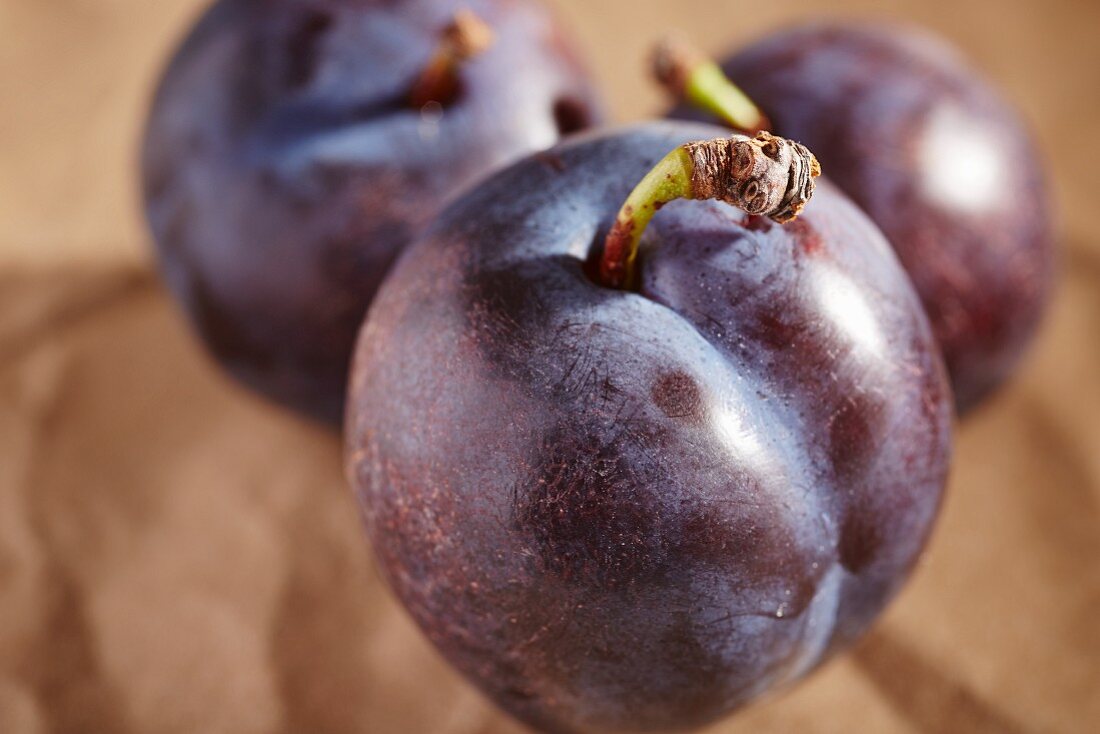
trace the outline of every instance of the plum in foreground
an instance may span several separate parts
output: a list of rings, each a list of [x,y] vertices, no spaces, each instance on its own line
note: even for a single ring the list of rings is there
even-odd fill
[[[402,259],[380,292],[358,342],[347,419],[347,463],[379,565],[405,607],[444,656],[506,710],[542,731],[596,733],[695,728],[714,720],[775,687],[796,680],[861,634],[906,579],[930,532],[947,473],[951,427],[950,393],[937,348],[913,288],[876,227],[834,187],[823,181],[799,218],[785,225],[716,201],[674,201],[696,147],[684,144],[724,134],[720,128],[682,123],[655,123],[579,138],[500,172],[454,203]],[[784,160],[773,148],[744,138],[727,145],[732,201],[782,220],[797,212],[739,174],[739,151]],[[636,259],[627,247],[600,248],[610,230],[634,244],[646,219],[668,199],[644,232]],[[649,200],[630,193],[639,180],[652,184]]]

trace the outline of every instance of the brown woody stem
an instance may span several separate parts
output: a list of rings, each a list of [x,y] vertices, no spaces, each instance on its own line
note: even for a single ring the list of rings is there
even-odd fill
[[[414,108],[419,109],[432,102],[445,106],[453,101],[458,92],[460,69],[466,61],[482,53],[492,45],[494,39],[492,30],[482,19],[471,11],[463,9],[457,12],[451,22],[443,31],[436,49],[411,89],[408,102]]]

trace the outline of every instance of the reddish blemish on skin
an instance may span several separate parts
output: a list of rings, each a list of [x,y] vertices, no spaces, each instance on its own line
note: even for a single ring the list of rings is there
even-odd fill
[[[879,528],[874,524],[866,521],[860,513],[849,513],[843,520],[838,547],[838,551],[841,563],[850,573],[858,573],[874,561],[885,540]]]
[[[544,164],[556,172],[560,173],[566,170],[566,165],[564,161],[559,155],[547,151],[543,151],[535,154],[535,159]]]
[[[803,253],[807,255],[816,255],[822,252],[824,248],[822,238],[813,226],[803,219],[798,219],[785,225],[795,234],[795,239]]]
[[[704,412],[702,395],[696,381],[685,372],[677,370],[662,374],[651,388],[651,397],[659,409],[670,418],[686,420],[693,422],[701,420]]]
[[[846,482],[855,481],[873,459],[879,444],[883,407],[876,399],[863,395],[853,395],[840,406],[828,419],[828,452],[837,473]]]
[[[625,256],[636,224],[633,219],[633,207],[627,205],[621,213],[620,218],[616,220],[606,239],[603,254],[600,263],[599,275],[602,282],[610,287],[617,288],[625,285],[626,271]]]
[[[773,224],[770,220],[763,216],[750,214],[746,216],[742,226],[751,231],[764,232],[768,231],[772,228]]]

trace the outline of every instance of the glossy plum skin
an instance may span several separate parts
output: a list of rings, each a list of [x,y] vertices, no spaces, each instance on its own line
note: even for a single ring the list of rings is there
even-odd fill
[[[667,121],[584,136],[500,172],[452,205],[397,265],[375,302],[356,349],[346,428],[348,476],[356,490],[379,565],[411,615],[448,659],[507,711],[541,731],[591,733],[690,729],[714,720],[767,690],[798,678],[859,635],[900,587],[924,544],[939,505],[948,464],[952,414],[945,372],[919,302],[887,243],[861,212],[825,181],[798,221],[783,227],[716,202],[672,202],[657,215],[643,239],[639,292],[609,290],[590,280],[591,252],[634,183],[676,144],[722,135],[720,128]]]
[[[542,148],[600,118],[593,90],[553,18],[534,0],[411,0],[395,4],[348,0],[221,0],[210,8],[176,54],[160,86],[149,118],[143,154],[144,190],[147,212],[166,279],[212,353],[238,378],[276,400],[335,424],[342,419],[349,359],[363,314],[395,257],[456,192],[495,167]],[[495,31],[495,44],[462,67],[458,97],[442,109],[422,113],[407,104],[410,89],[436,47],[442,30],[460,7],[474,11]]]
[[[891,243],[919,292],[944,355],[960,412],[974,406],[1013,371],[1038,326],[1047,298],[1056,256],[1040,151],[1016,112],[944,42],[904,26],[816,24],[775,33],[728,59],[722,68],[769,116],[777,133],[803,142],[818,156],[827,175],[875,221]],[[674,116],[699,117],[682,109]]]

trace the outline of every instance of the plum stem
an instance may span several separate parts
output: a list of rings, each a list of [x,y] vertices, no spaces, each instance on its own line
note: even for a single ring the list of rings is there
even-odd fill
[[[715,115],[731,126],[751,134],[771,128],[771,122],[743,91],[730,81],[718,64],[680,36],[668,36],[657,43],[652,56],[652,66],[654,78],[674,96]]]
[[[433,102],[443,106],[450,103],[457,97],[460,71],[465,62],[481,54],[491,46],[494,40],[493,31],[479,16],[466,8],[456,12],[452,20],[441,33],[438,45],[409,92],[409,104],[416,109]]]
[[[682,198],[691,198],[691,175],[694,164],[685,147],[681,146],[668,153],[633,189],[620,209],[615,221],[605,240],[600,266],[600,277],[604,284],[613,288],[630,287],[641,236],[658,209],[670,201]]]
[[[609,288],[630,288],[634,286],[635,265],[642,235],[655,214],[664,204],[677,199],[716,199],[738,207],[751,214],[766,216],[780,223],[792,220],[800,213],[814,192],[814,178],[820,175],[820,166],[811,152],[798,143],[760,131],[754,138],[741,135],[683,144],[667,154],[642,179],[627,197],[605,239],[599,266],[599,280]]]

